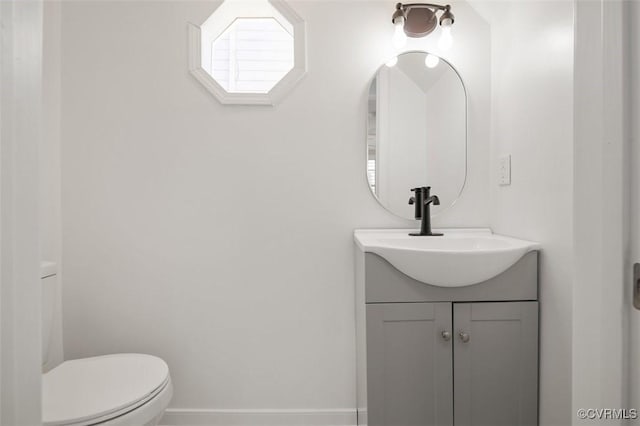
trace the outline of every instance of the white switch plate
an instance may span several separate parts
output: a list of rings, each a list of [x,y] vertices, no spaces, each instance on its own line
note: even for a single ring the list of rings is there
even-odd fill
[[[505,186],[511,184],[511,156],[507,155],[499,159],[499,172],[498,170],[499,185]]]

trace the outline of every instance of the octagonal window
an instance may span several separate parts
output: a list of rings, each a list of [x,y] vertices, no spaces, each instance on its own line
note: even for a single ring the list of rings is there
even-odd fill
[[[294,53],[293,36],[275,18],[238,18],[212,43],[211,64],[212,77],[229,93],[267,93],[294,67]]]
[[[223,103],[248,104],[273,104],[284,96],[306,74],[305,40],[304,21],[282,0],[254,0],[250,2],[235,0],[225,0],[201,26],[190,25],[190,52],[189,59],[191,72],[201,83]]]

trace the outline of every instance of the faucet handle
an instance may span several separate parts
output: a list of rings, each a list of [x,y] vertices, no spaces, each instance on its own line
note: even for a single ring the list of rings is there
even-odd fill
[[[429,186],[422,186],[424,187],[420,187],[412,188],[411,191],[416,193],[417,195],[418,193],[425,194],[429,194],[431,187]]]
[[[413,205],[414,204],[416,200],[415,201],[415,197],[410,197],[408,203],[409,205]]]

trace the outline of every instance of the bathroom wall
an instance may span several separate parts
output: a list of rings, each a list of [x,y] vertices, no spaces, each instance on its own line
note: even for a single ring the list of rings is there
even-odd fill
[[[208,419],[274,410],[307,410],[314,414],[336,414],[338,423],[352,421],[355,404],[355,366],[352,236],[354,228],[418,226],[388,214],[370,195],[365,175],[366,91],[377,68],[394,54],[391,44],[393,1],[360,2],[294,1],[289,3],[307,23],[308,74],[290,95],[275,107],[222,106],[187,72],[187,22],[202,23],[214,9],[216,2],[62,2],[62,187],[65,351],[68,358],[123,351],[155,353],[168,361],[174,382],[173,421],[198,409]],[[490,37],[488,24],[464,2],[454,3],[457,20],[456,43],[447,58],[460,70],[469,92],[469,179],[461,201],[434,222],[441,226],[489,226]],[[407,45],[407,49],[426,48],[438,52],[432,39]]]
[[[479,2],[478,7],[491,21],[492,45],[491,208],[491,225],[494,231],[540,242],[543,248],[540,260],[540,426],[570,425],[574,417],[571,408],[572,326],[573,197],[573,2],[560,0],[555,1]],[[498,159],[511,154],[511,186],[498,186]]]
[[[47,355],[45,370],[55,367],[63,360],[62,329],[62,294],[61,287],[62,271],[60,267],[61,261],[61,223],[60,162],[61,104],[60,45],[61,3],[54,1],[45,1],[43,5],[43,61],[42,65],[43,81],[43,136],[40,141],[39,178],[39,214],[40,260],[54,262],[58,265],[57,272],[57,280],[49,280],[55,281],[56,289],[52,335]]]
[[[60,255],[60,224],[61,220],[60,211],[60,128],[61,124],[60,105],[60,3],[48,1],[43,3],[44,24],[43,29],[43,137],[40,143],[40,168],[39,183],[41,259],[58,262]]]

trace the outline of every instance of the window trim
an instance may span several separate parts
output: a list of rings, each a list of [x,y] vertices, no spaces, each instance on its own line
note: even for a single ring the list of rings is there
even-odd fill
[[[307,69],[306,50],[306,26],[302,18],[283,0],[268,0],[269,4],[289,22],[293,29],[294,49],[294,66],[268,93],[229,93],[202,67],[202,54],[203,34],[202,27],[191,23],[188,24],[189,61],[189,71],[199,82],[223,104],[248,105],[275,105],[285,97],[306,74]],[[233,16],[229,22],[221,22],[219,26],[225,28],[237,18],[241,18],[244,16]],[[208,34],[207,39],[213,40],[221,34]],[[215,9],[205,23],[210,19],[215,19]],[[226,16],[225,20],[230,20]]]

